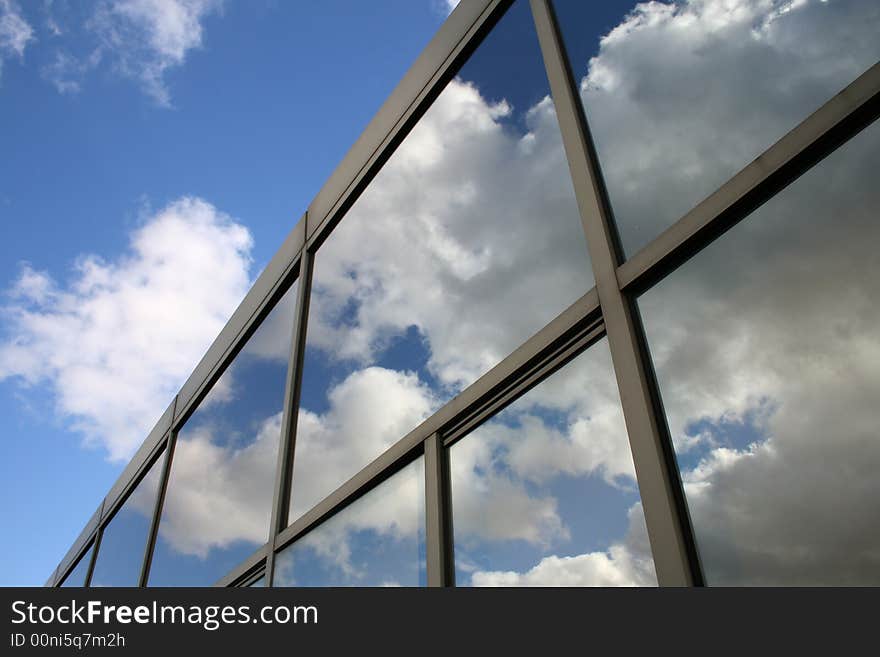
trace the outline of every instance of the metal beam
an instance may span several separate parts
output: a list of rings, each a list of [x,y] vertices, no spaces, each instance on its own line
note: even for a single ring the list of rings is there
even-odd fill
[[[454,550],[451,517],[451,490],[449,474],[448,452],[438,434],[434,433],[424,443],[425,487],[426,555],[427,586],[432,587],[447,587],[454,586]]]
[[[170,474],[170,469],[176,444],[177,432],[171,432],[168,437],[166,443],[166,449],[159,478],[157,493],[150,525],[150,529],[147,538],[139,581],[139,587],[146,587],[152,562],[160,522]]]
[[[278,534],[287,526],[290,500],[298,415],[309,308],[314,260],[314,255],[305,249],[300,260],[295,316],[292,330],[285,389],[281,434],[280,438],[268,542],[269,548],[267,558],[265,583],[267,587],[273,585],[275,553]]]
[[[616,276],[618,264],[618,242],[596,152],[585,119],[553,11],[547,0],[531,0],[533,13],[588,246],[617,381],[659,583],[668,586],[687,586],[702,582],[695,545],[665,420],[657,405],[656,383],[643,347],[643,337],[632,305],[620,291]]]

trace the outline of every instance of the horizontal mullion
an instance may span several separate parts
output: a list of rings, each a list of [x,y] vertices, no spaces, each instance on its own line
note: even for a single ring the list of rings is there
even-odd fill
[[[592,318],[598,319],[599,307],[598,296],[594,288],[574,303],[497,365],[326,497],[310,510],[281,532],[276,539],[276,547],[280,548],[287,545],[376,485],[414,458],[422,443],[435,433],[442,433],[465,417],[473,414],[473,407],[508,383],[513,376],[519,379],[524,369],[529,369],[534,361],[573,329]],[[547,365],[535,363],[536,369]]]
[[[482,405],[477,405],[473,412],[444,432],[443,443],[447,447],[469,433],[524,394],[557,371],[605,335],[604,324],[601,319],[597,318],[569,340],[560,345],[552,356],[545,357],[537,368],[531,369],[505,386]]]
[[[247,576],[260,567],[265,559],[270,549],[269,543],[265,543],[240,563],[232,570],[215,582],[214,587],[225,587],[233,585]]]

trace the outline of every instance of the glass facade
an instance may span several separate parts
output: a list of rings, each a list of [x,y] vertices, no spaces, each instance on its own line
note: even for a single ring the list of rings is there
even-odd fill
[[[276,560],[274,586],[371,586],[375,587],[422,586],[426,583],[424,497],[424,462],[419,458],[279,553]]]
[[[624,586],[657,585],[627,437],[606,341],[602,341],[450,448],[450,455],[456,584],[478,586]]]
[[[139,586],[144,553],[156,502],[156,498],[159,487],[160,472],[164,454],[160,453],[156,460],[143,478],[102,531],[98,553],[90,580],[90,587],[116,586]]]
[[[179,431],[174,448],[168,485],[149,582],[153,586],[190,585],[210,585],[268,539],[276,469],[297,286],[294,282]]]
[[[878,214],[880,199],[875,172],[880,170],[880,126],[872,125],[642,297],[640,306],[655,364],[707,582],[730,585],[880,585],[880,480],[880,442],[876,427],[876,399],[880,398],[880,337],[877,333],[880,259],[874,248],[880,241]]]
[[[67,576],[63,580],[60,585],[62,587],[81,587],[85,585],[88,572],[91,564],[94,546],[93,543],[79,560]]]
[[[880,585],[880,535],[876,527],[880,454],[875,401],[880,395],[878,196],[874,179],[880,167],[880,128],[872,124],[880,98],[880,5],[869,0],[695,0],[676,2],[473,1],[454,10],[467,20],[449,21],[324,188],[173,404],[134,475],[142,478],[128,497],[108,498],[51,583],[66,586],[91,585],[136,585],[144,572],[150,585],[295,586]]]
[[[443,91],[316,254],[290,514],[292,522],[497,363],[592,286],[592,273],[539,46],[526,1],[514,5]],[[379,404],[387,409],[382,415],[350,411]],[[527,302],[529,313],[519,310]]]

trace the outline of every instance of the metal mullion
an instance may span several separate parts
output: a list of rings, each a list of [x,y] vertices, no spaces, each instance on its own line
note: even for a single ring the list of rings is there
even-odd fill
[[[166,440],[165,452],[150,528],[146,544],[138,586],[146,588],[158,534],[158,530],[170,475],[170,469],[177,438],[177,431],[170,431]]]
[[[438,433],[434,433],[424,442],[426,558],[427,587],[454,587],[454,552],[451,517],[451,492],[448,451]]]
[[[312,252],[304,248],[300,260],[295,317],[292,332],[285,388],[284,406],[282,413],[282,429],[279,446],[267,556],[265,586],[273,586],[275,551],[277,546],[279,533],[287,526],[290,500],[298,415],[312,279],[314,256]]]
[[[598,159],[580,102],[553,11],[547,0],[530,0],[533,14],[588,247],[625,420],[658,581],[661,586],[686,586],[702,584],[701,570],[679,475],[649,360],[644,347],[644,337],[633,305],[620,290],[616,275],[619,262],[617,237]]]
[[[458,421],[450,424],[443,432],[443,442],[447,447],[471,432],[483,423],[508,406],[563,367],[604,336],[604,325],[600,318],[595,318],[585,327],[577,331],[576,335],[560,339],[560,344],[555,346],[552,353],[543,353],[531,364],[523,368],[522,376],[514,377],[508,382],[504,382],[495,387],[488,399],[471,404],[469,411]]]
[[[86,574],[82,586],[85,587],[90,587],[91,579],[96,561],[103,533],[103,527],[100,522],[96,530],[92,552]],[[103,515],[103,507],[104,503],[102,501],[102,508],[99,517]],[[69,577],[70,572],[69,570],[68,575]]]
[[[264,562],[269,551],[270,545],[267,541],[242,561],[237,564],[233,569],[214,582],[213,587],[224,587],[237,586],[250,574],[262,569],[261,572],[265,572]]]
[[[284,529],[277,537],[276,550],[287,546],[374,489],[382,483],[416,460],[423,452],[422,444],[426,438],[422,438],[413,444],[405,440],[399,441],[350,478]]]

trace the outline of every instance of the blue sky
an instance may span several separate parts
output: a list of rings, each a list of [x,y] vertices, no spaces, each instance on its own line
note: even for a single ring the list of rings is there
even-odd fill
[[[80,90],[60,93],[46,71],[60,54],[86,58],[101,44],[98,36],[87,26],[99,4],[23,2],[11,5],[33,30],[21,56],[4,52],[0,82],[0,188],[0,284],[7,289],[19,278],[23,260],[62,283],[72,277],[72,265],[86,253],[112,260],[126,251],[131,231],[142,222],[144,214],[186,194],[202,197],[246,225],[253,237],[251,276],[255,276],[270,258],[322,184],[444,19],[444,10],[427,1],[289,3],[258,0],[254,2],[225,2],[220,10],[206,11],[200,20],[201,41],[161,75],[170,106],[163,106],[135,73],[122,73],[119,62],[156,59],[148,52],[121,52],[108,48],[98,65],[75,78]],[[44,384],[24,388],[15,377],[0,381],[0,412],[3,416],[2,524],[15,541],[5,541],[0,556],[0,583],[41,585],[124,466],[122,461],[109,462],[102,446],[83,447],[83,435],[72,427],[70,417],[57,414],[50,386]],[[50,21],[63,32],[55,36]]]

